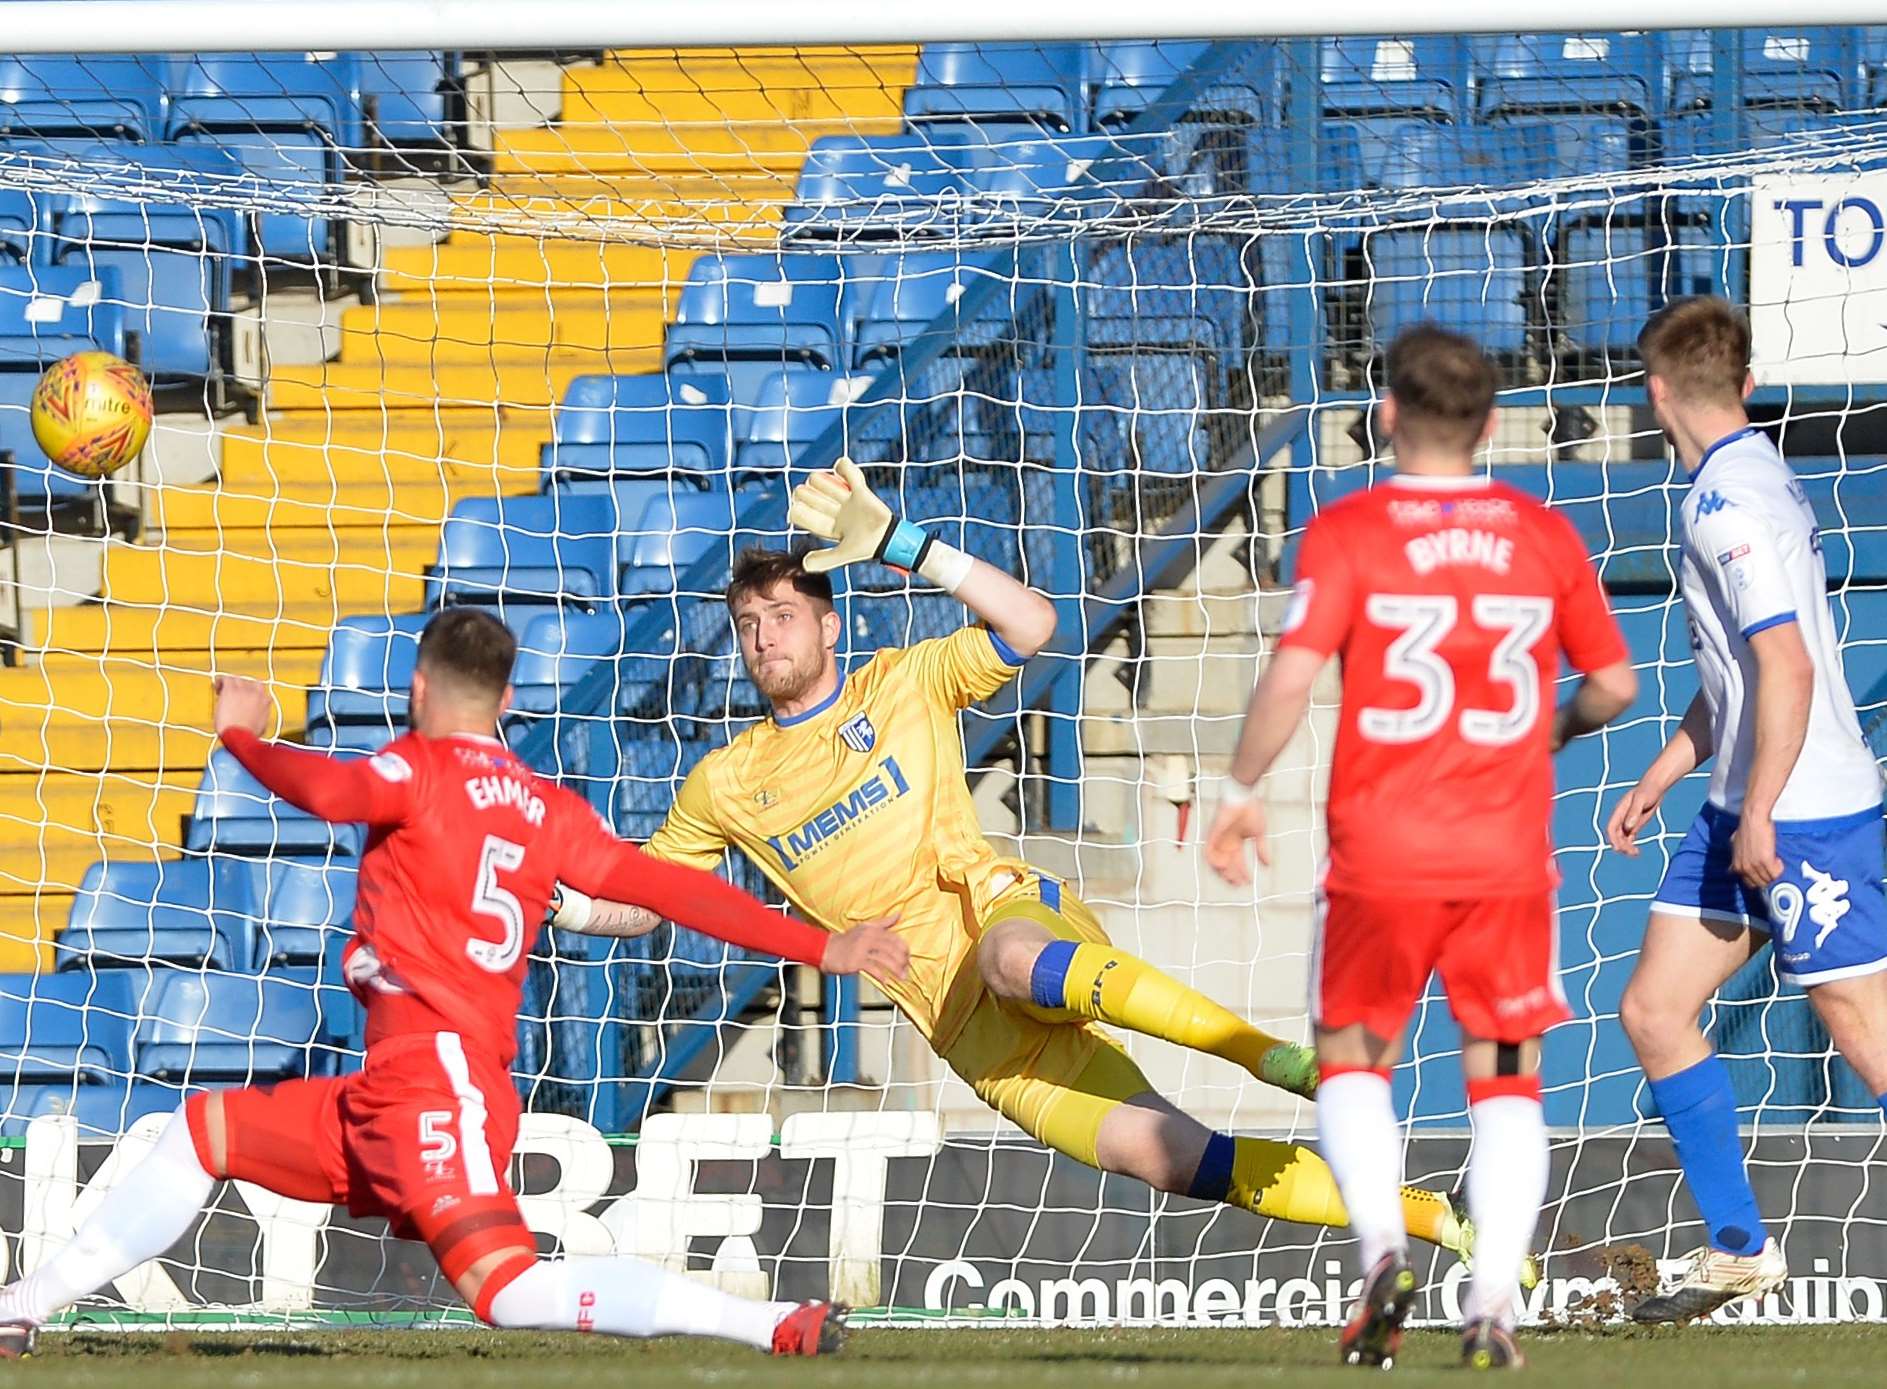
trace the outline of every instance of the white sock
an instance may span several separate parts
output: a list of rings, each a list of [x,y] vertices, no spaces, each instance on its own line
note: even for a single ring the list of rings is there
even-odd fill
[[[1540,1101],[1528,1096],[1500,1095],[1472,1103],[1473,1144],[1467,1180],[1468,1207],[1476,1228],[1473,1267],[1464,1311],[1469,1321],[1488,1316],[1510,1330],[1514,1323],[1514,1298],[1519,1272],[1535,1230],[1548,1185],[1549,1149]]]
[[[729,1339],[769,1351],[776,1324],[796,1303],[760,1301],[734,1296],[640,1259],[625,1257],[577,1257],[541,1261],[508,1284],[491,1300],[490,1319],[498,1328],[591,1331],[626,1337],[649,1337],[674,1334]]]
[[[1387,1252],[1407,1253],[1407,1236],[1401,1197],[1403,1136],[1394,1110],[1389,1080],[1373,1072],[1353,1071],[1334,1075],[1320,1083],[1317,1100],[1321,1155],[1334,1173],[1349,1216],[1350,1227],[1359,1241],[1365,1271]]]
[[[186,1233],[210,1197],[216,1182],[199,1161],[182,1108],[171,1117],[148,1157],[122,1176],[66,1246],[27,1276],[0,1291],[0,1323],[41,1324],[69,1304],[96,1291],[171,1248]]]

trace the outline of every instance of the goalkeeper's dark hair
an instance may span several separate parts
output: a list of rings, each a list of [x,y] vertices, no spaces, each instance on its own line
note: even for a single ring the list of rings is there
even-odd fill
[[[416,664],[425,670],[429,679],[446,683],[454,693],[488,699],[496,705],[509,683],[517,652],[517,640],[505,624],[485,609],[467,606],[447,607],[426,624],[420,639]]]
[[[1718,296],[1697,296],[1673,300],[1653,314],[1636,340],[1647,375],[1658,376],[1682,401],[1716,405],[1740,405],[1750,368],[1751,330],[1747,318],[1728,301]]]
[[[796,591],[830,608],[834,605],[834,590],[827,574],[809,572],[804,565],[806,547],[783,552],[753,547],[742,550],[735,560],[724,597],[726,605],[731,609],[743,597],[766,594],[782,583],[789,583]]]
[[[1421,324],[1399,333],[1388,350],[1386,365],[1387,385],[1396,402],[1396,434],[1404,443],[1418,448],[1442,450],[1471,450],[1478,444],[1494,405],[1496,386],[1494,370],[1479,346],[1467,337],[1432,324]]]

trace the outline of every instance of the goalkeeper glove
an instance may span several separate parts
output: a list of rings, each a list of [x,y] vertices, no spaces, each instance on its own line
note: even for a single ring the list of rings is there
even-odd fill
[[[811,551],[803,561],[808,572],[822,573],[847,564],[873,559],[898,569],[917,573],[953,594],[974,564],[971,556],[936,539],[921,528],[898,517],[872,491],[861,469],[848,458],[840,458],[831,471],[817,473],[793,490],[788,519],[794,525],[830,543],[828,548]]]

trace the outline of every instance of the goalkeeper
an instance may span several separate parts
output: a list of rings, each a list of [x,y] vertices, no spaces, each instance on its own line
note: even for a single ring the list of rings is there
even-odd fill
[[[1227,1203],[1270,1218],[1341,1227],[1347,1218],[1329,1167],[1311,1151],[1293,1144],[1212,1132],[1160,1096],[1102,1023],[1217,1055],[1296,1095],[1313,1096],[1318,1072],[1309,1050],[1273,1037],[1111,943],[1093,913],[1058,881],[995,851],[979,831],[965,772],[956,712],[1000,689],[1055,631],[1054,606],[1014,578],[894,517],[849,459],[794,490],[791,522],[833,544],[803,556],[752,549],[738,557],[726,595],[747,670],[774,713],[698,763],[645,852],[674,863],[711,869],[732,845],[759,866],[804,918],[831,930],[890,915],[911,956],[908,976],[883,987],[944,1060],[992,1107],[1046,1145],[1092,1166],[1137,1178],[1162,1191]],[[827,571],[870,560],[912,572],[955,596],[987,624],[878,654],[846,675],[835,654],[842,629]],[[637,935],[659,920],[645,909],[589,899],[565,886],[555,924],[596,934]],[[1402,1197],[1411,1233],[1466,1255],[1472,1234],[1444,1196],[1406,1188]]]

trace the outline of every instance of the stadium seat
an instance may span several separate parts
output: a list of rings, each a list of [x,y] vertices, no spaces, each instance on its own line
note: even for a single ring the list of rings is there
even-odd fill
[[[184,145],[209,143],[230,152],[279,199],[313,203],[346,178],[348,151],[361,149],[365,142],[357,60],[354,54],[198,54],[170,59],[164,79],[169,96],[166,136]],[[327,217],[264,212],[257,218],[259,250],[266,257],[302,265],[331,263],[338,259],[337,224]]]
[[[1187,352],[1144,353],[1096,353],[1089,356],[1084,379],[1081,431],[1083,469],[1106,473],[1189,474],[1205,470],[1209,462],[1208,411],[1211,405],[1213,369],[1209,359]]]
[[[1740,46],[1740,92],[1750,132],[1775,133],[1812,124],[1815,118],[1859,105],[1860,55],[1854,30],[1829,28],[1755,29],[1742,32]],[[1715,52],[1711,30],[1689,30],[1666,35],[1666,50],[1671,72],[1670,109],[1673,114],[1706,110],[1712,105]]]
[[[355,824],[330,824],[275,798],[238,763],[232,754],[219,747],[210,754],[186,829],[182,846],[186,852],[325,857],[333,855],[359,855],[364,838],[362,826]]]
[[[266,969],[280,965],[299,966],[319,963],[331,939],[351,935],[359,865],[357,859],[271,857],[264,859],[218,858],[218,869],[240,886],[246,898],[256,937],[256,960]]]
[[[1650,34],[1515,34],[1472,40],[1477,109],[1483,116],[1501,113],[1553,113],[1573,117],[1629,112],[1647,115],[1659,112],[1662,71],[1657,43]]]
[[[144,989],[144,976],[134,969],[98,972],[66,971],[47,974],[0,974],[0,1075],[11,1081],[29,1083],[65,1083],[76,1075],[83,1081],[105,1083],[126,1076],[132,1068],[132,1027]]]
[[[0,1080],[0,1138],[23,1139],[32,1121],[39,1118],[71,1115],[81,1142],[91,1143],[112,1140],[126,1133],[136,1121],[149,1115],[174,1113],[185,1092],[172,1085],[114,1079],[103,1083],[80,1077],[69,1077],[62,1081],[33,1084],[14,1084]]]
[[[590,480],[623,474],[660,476],[677,471],[713,476],[723,473],[728,457],[731,411],[726,381],[713,375],[677,376],[662,373],[631,376],[588,375],[573,379],[553,417],[553,441],[543,446],[541,458],[544,489],[564,480]]]
[[[204,857],[177,860],[100,862],[89,866],[69,912],[66,926],[53,943],[57,969],[101,969],[152,962],[228,971],[248,970],[256,957],[254,922],[244,883],[218,872],[216,862]]]
[[[22,188],[0,189],[0,263],[23,265],[30,260],[44,259],[37,233],[43,215],[50,218],[67,200],[65,195],[31,192]]]
[[[248,222],[233,209],[76,193],[61,200],[44,221],[48,262],[89,271],[115,270],[130,331],[138,335],[140,367],[158,383],[221,378],[236,261],[249,253]],[[199,182],[232,182],[242,175],[242,165],[226,152],[215,148],[145,147],[119,141],[34,142],[27,150],[118,168],[180,188]]]
[[[907,646],[916,642],[947,634],[966,624],[965,608],[950,595],[921,592],[852,592],[839,605],[846,632],[845,650],[855,666],[882,648]]]
[[[1211,44],[1204,41],[1166,41],[1107,42],[1095,45],[1088,62],[1093,94],[1093,120],[1097,127],[1127,123],[1158,98],[1187,69],[1204,56]],[[1263,119],[1263,106],[1250,114],[1252,119]]]
[[[633,602],[592,613],[557,611],[536,618],[524,634],[513,675],[513,714],[554,714],[562,694],[578,681],[607,666],[621,685],[643,685],[663,679],[668,663],[666,656],[635,655],[625,651],[625,639],[632,624],[652,606]],[[604,707],[614,709],[619,701],[613,698]]]
[[[385,145],[416,147],[455,146],[464,143],[464,94],[458,54],[436,51],[413,52],[363,52],[354,54],[367,131]]]
[[[624,567],[621,586],[623,595],[661,595],[675,592],[681,575],[710,553],[728,553],[735,516],[733,497],[724,492],[651,498],[633,533],[623,536],[620,558]]]
[[[23,510],[42,512],[75,505],[90,508],[102,524],[100,488],[50,465],[34,439],[30,427],[29,401],[43,367],[73,352],[98,349],[136,358],[135,339],[128,333],[122,287],[116,269],[102,268],[94,274],[78,267],[0,264],[0,461],[11,466],[16,499]]]
[[[147,142],[161,139],[162,60],[142,55],[29,55],[0,57],[0,135],[80,136],[91,135]]]
[[[409,688],[421,632],[433,616],[432,612],[389,616],[365,614],[345,617],[333,628],[316,685],[309,690],[305,727],[313,734],[318,729],[345,725],[366,725],[384,742],[404,731]]]
[[[1248,315],[1249,279],[1231,238],[1197,234],[1171,237],[1143,236],[1099,242],[1083,272],[1088,346],[1104,350],[1160,349],[1204,353],[1228,369],[1241,359],[1249,345]]]
[[[848,425],[839,451],[856,459],[865,455],[855,451],[865,419],[887,416],[887,410],[874,407],[848,410],[847,403],[854,391],[864,390],[869,378],[849,378],[807,368],[791,367],[771,375],[762,384],[757,402],[745,415],[744,439],[738,441],[733,470],[736,483],[756,478],[778,486],[805,453],[843,419]]]
[[[581,604],[615,596],[617,514],[613,497],[554,494],[469,499],[457,503],[443,526],[438,557],[426,580],[426,603],[429,610],[447,602],[505,606],[504,599],[538,607],[572,599]]]
[[[896,355],[934,323],[940,323],[947,336],[947,351],[966,352],[992,344],[1000,333],[1013,331],[1007,323],[1014,307],[1005,301],[971,321],[955,316],[955,306],[970,289],[991,278],[1014,284],[1016,273],[1014,253],[970,253],[958,251],[909,251],[885,258],[876,269],[872,283],[863,287],[864,307],[858,326],[854,352],[858,368],[876,367]]]
[[[894,239],[929,234],[948,235],[958,230],[957,217],[971,152],[962,132],[945,127],[883,136],[825,136],[815,142],[799,172],[794,198],[783,213],[783,235],[792,238]]]
[[[1120,200],[1137,196],[1159,172],[1158,164],[1148,161],[1144,144],[1134,151],[1108,136],[1046,136],[1019,140],[978,140],[969,145],[964,181],[967,198],[965,223],[985,228],[1031,226],[1045,219],[1074,219],[1119,205]]]
[[[307,1075],[320,1029],[317,1002],[312,989],[277,975],[243,976],[173,970],[160,973],[144,1014],[139,1019],[134,1036],[137,1075],[154,1079],[262,1083]]]
[[[1030,122],[1049,129],[1080,133],[1087,127],[1088,49],[1078,43],[947,43],[926,44],[921,51],[915,83],[905,92],[904,108],[907,121],[914,126],[946,122]]]
[[[667,335],[665,359],[669,371],[678,376],[725,376],[732,402],[743,406],[756,400],[760,381],[785,365],[800,363],[834,370],[847,362],[843,303],[848,273],[838,257],[797,253],[699,257],[691,268]]]

